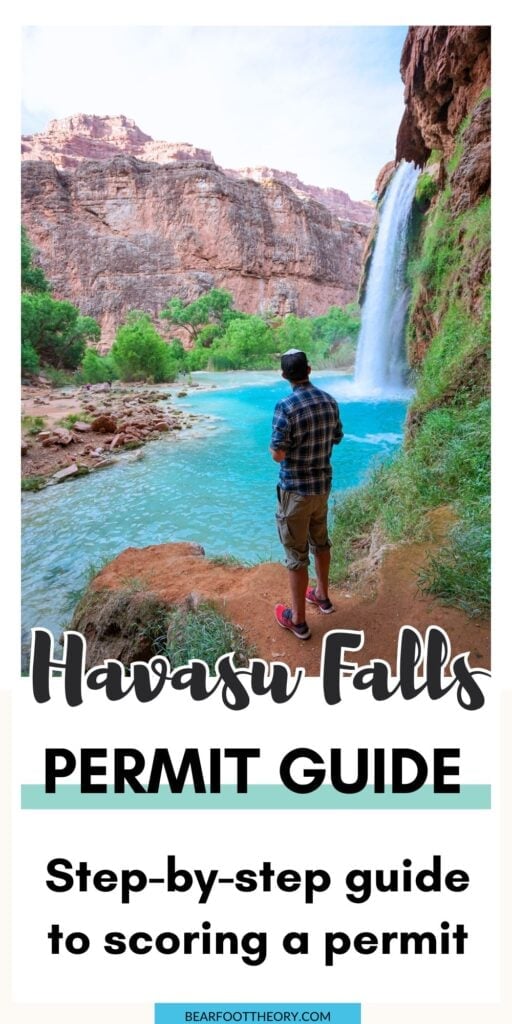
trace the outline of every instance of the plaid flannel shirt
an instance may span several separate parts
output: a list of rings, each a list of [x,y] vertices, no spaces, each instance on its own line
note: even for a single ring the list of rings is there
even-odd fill
[[[341,443],[343,432],[337,402],[332,396],[308,383],[295,385],[291,394],[276,404],[272,426],[271,449],[286,451],[286,457],[280,464],[279,486],[284,490],[292,490],[304,495],[326,493],[330,491],[332,476],[330,458],[333,445]]]

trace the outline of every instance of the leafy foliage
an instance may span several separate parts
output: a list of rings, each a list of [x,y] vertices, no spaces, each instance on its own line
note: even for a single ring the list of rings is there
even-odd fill
[[[275,337],[270,327],[259,316],[246,316],[231,321],[223,335],[214,341],[211,348],[211,362],[215,370],[238,369],[258,369],[267,367],[272,362],[271,358],[275,350]]]
[[[132,311],[128,316],[126,323],[119,328],[111,352],[113,364],[120,378],[124,381],[151,380],[155,382],[172,381],[176,375],[176,364],[170,347],[157,332],[148,314],[138,311]]]
[[[43,368],[53,368],[58,371],[75,369],[80,365],[88,342],[98,340],[101,328],[93,318],[81,315],[79,310],[70,302],[54,300],[50,293],[50,286],[41,268],[34,264],[34,250],[23,226],[21,232],[21,368],[23,374],[36,374]]]
[[[49,292],[50,286],[41,267],[34,263],[34,249],[29,239],[25,228],[22,225],[21,230],[21,290],[25,292]]]
[[[21,351],[21,369],[22,375],[34,375],[38,373],[40,369],[39,359],[36,351],[32,344],[22,340]]]
[[[23,293],[21,300],[21,324],[22,346],[30,346],[40,362],[61,369],[75,369],[80,363],[83,357],[87,342],[98,338],[100,331],[99,326],[93,318],[81,316],[78,309],[68,301],[56,301],[46,292],[38,293]]]
[[[333,305],[323,317],[299,317],[291,313],[282,319],[269,314],[251,315],[235,309],[231,294],[221,289],[213,289],[193,302],[186,304],[179,298],[171,298],[160,315],[164,320],[185,330],[193,342],[193,348],[174,353],[178,369],[184,372],[208,368],[217,370],[273,368],[277,365],[278,354],[293,346],[305,350],[313,366],[333,365],[348,366],[353,360],[359,325],[359,311],[355,303],[345,309]]]
[[[113,380],[117,374],[110,355],[102,356],[93,348],[88,348],[85,353],[80,369],[80,379],[85,383],[102,383]]]
[[[223,289],[212,289],[193,302],[185,303],[178,297],[171,298],[162,311],[160,316],[172,325],[180,326],[185,329],[192,339],[196,340],[202,327],[209,324],[226,326],[236,313],[233,309],[233,296]]]

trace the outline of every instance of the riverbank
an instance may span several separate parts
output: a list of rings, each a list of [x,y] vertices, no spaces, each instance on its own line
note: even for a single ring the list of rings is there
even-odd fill
[[[22,490],[38,490],[49,484],[71,479],[114,464],[120,453],[142,448],[148,441],[155,440],[164,434],[191,429],[200,417],[196,414],[184,412],[168,400],[173,396],[185,397],[191,387],[198,388],[197,383],[181,385],[171,390],[168,386],[113,383],[55,389],[42,379],[22,386],[22,415],[21,464]]]

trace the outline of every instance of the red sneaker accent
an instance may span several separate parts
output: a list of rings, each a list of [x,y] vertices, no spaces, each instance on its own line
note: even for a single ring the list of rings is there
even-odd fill
[[[281,627],[290,631],[301,640],[308,640],[311,636],[311,632],[306,622],[298,624],[293,623],[292,614],[292,610],[284,604],[277,604],[274,611],[277,622]]]
[[[309,587],[306,593],[306,601],[311,604],[313,604],[320,609],[319,610],[325,614],[330,614],[335,610],[329,598],[321,600],[316,594],[315,588]]]

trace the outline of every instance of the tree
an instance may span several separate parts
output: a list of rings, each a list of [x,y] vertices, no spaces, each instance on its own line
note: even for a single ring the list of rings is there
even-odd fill
[[[34,249],[29,239],[25,228],[21,226],[21,288],[22,292],[30,292],[34,293],[49,292],[50,286],[41,268],[34,264]]]
[[[88,341],[97,340],[100,334],[100,327],[93,318],[81,316],[78,309],[71,302],[55,300],[46,292],[34,293],[26,292],[21,296],[21,324],[22,346],[31,346],[41,364],[46,364],[59,369],[76,369],[82,361]]]
[[[82,379],[87,383],[101,383],[111,381],[115,376],[115,372],[110,354],[102,356],[93,348],[88,348],[85,353],[80,369]]]
[[[138,311],[133,311],[128,314],[126,323],[118,328],[115,341],[110,352],[114,365],[122,380],[129,381],[151,379],[156,383],[175,379],[178,371],[178,364],[171,348],[157,332],[148,314]]]
[[[170,299],[160,314],[161,318],[167,320],[170,324],[183,327],[195,343],[197,339],[201,328],[208,324],[215,324],[222,327],[226,326],[233,318],[241,315],[233,309],[233,298],[230,293],[222,289],[212,289],[191,303],[185,303],[178,297]]]
[[[355,341],[359,332],[360,324],[359,310],[356,304],[350,304],[345,309],[335,306],[330,307],[326,315],[312,319],[313,330],[313,339],[317,341],[322,340],[330,349],[335,343],[348,340]]]
[[[284,319],[280,325],[275,331],[275,344],[276,350],[282,353],[291,348],[296,348],[300,350],[305,351],[308,356],[311,356],[312,340],[312,323],[310,319],[306,318],[300,318],[293,314],[289,314]]]
[[[21,367],[22,375],[33,375],[38,373],[40,369],[39,359],[33,346],[27,342],[23,342],[21,346]]]
[[[247,369],[251,368],[255,369],[268,367],[275,349],[275,340],[273,332],[260,316],[246,316],[232,320],[222,336],[214,341],[210,351],[212,363],[215,369],[233,369],[240,368]]]

